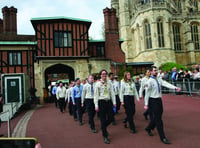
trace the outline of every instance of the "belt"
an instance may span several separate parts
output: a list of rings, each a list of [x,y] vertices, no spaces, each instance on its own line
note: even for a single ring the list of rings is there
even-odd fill
[[[112,100],[110,100],[98,100],[102,102],[108,102]]]

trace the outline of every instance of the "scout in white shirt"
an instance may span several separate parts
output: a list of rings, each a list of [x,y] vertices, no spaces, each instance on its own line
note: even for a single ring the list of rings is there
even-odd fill
[[[70,83],[69,87],[66,91],[66,96],[65,101],[68,102],[68,110],[70,115],[74,114],[73,113],[73,108],[72,110],[73,105],[71,97],[72,87],[73,89],[73,85],[74,84]]]
[[[64,88],[62,81],[61,83],[60,81],[59,86],[57,89],[56,93],[56,97],[59,102],[60,111],[63,113],[65,108],[64,104],[65,105],[66,90],[65,86]]]
[[[178,91],[182,90],[181,89],[177,87],[172,85],[165,81],[159,78],[157,80],[157,68],[154,66],[152,66],[151,69],[151,75],[152,75],[148,81],[146,86],[147,88],[145,98],[145,109],[149,108],[150,116],[150,122],[148,126],[144,129],[148,132],[149,136],[153,136],[153,133],[150,131],[153,130],[156,126],[161,140],[161,141],[166,144],[170,144],[170,143],[166,138],[164,133],[163,124],[162,118],[163,108],[161,97],[162,97],[161,90],[161,86],[167,87],[171,89],[175,89]]]
[[[146,84],[149,79],[149,78],[151,74],[149,69],[147,69],[145,75],[146,76],[142,78],[139,91],[139,97],[142,98],[142,96],[145,96],[146,90]],[[146,120],[148,120],[149,111],[147,110],[142,114],[144,115]]]
[[[100,74],[101,78],[101,80],[96,83],[95,86],[94,100],[95,108],[96,111],[100,111],[99,112],[100,117],[101,125],[102,134],[104,138],[104,143],[108,144],[111,142],[108,140],[108,136],[107,127],[113,120],[113,106],[116,107],[116,103],[115,96],[114,92],[112,88],[112,84],[109,82],[107,82],[107,71],[105,70],[101,70],[99,74]]]
[[[114,89],[116,100],[116,104],[117,106],[116,110],[116,114],[118,114],[118,112],[120,109],[120,105],[121,105],[119,97],[120,89],[119,81],[118,80],[118,76],[115,76],[114,79]]]
[[[94,98],[94,87],[95,87],[94,83],[94,79],[93,75],[89,75],[88,79],[88,83],[86,83],[83,87],[83,89],[81,98],[82,108],[84,105],[84,100],[85,102],[85,103],[87,110],[89,118],[89,122],[90,128],[91,128],[93,133],[96,133],[97,132],[95,128],[94,118],[95,114]]]
[[[136,133],[135,127],[133,119],[133,117],[135,113],[135,103],[134,96],[139,102],[139,98],[137,90],[135,84],[131,79],[131,75],[130,72],[124,72],[124,81],[121,85],[120,92],[120,100],[122,105],[124,105],[126,114],[127,116],[126,118],[129,124],[129,125],[131,132],[132,133]]]

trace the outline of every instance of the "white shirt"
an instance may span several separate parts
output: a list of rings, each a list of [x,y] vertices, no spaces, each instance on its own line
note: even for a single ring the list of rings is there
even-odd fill
[[[116,106],[116,101],[114,92],[112,86],[112,84],[108,81],[109,82],[105,82],[101,80],[97,82],[96,81],[94,95],[94,100],[95,108],[98,108],[98,101],[101,100],[112,100],[114,106],[115,104]]]
[[[119,82],[115,80],[109,80],[109,81],[112,85],[113,90],[116,96],[117,95],[119,94]]]
[[[120,94],[120,102],[124,102],[124,96],[126,95],[135,96],[138,101],[139,101],[139,98],[137,90],[134,82],[130,82],[130,84],[127,82],[123,81],[123,83],[121,83]]]
[[[65,101],[69,101],[68,102],[70,101],[70,97],[69,92],[71,95],[70,90],[72,88],[68,88],[67,90],[66,88],[66,92]]]
[[[157,78],[159,78],[163,79],[164,75],[163,71],[162,73],[159,72],[157,76]]]
[[[94,93],[95,85],[93,82],[92,84],[88,83],[84,85],[83,88],[81,99],[81,102],[84,103],[84,100],[87,99],[93,99],[94,97]],[[93,87],[93,92],[92,89],[91,84]]]
[[[194,75],[193,79],[195,80],[200,79],[200,72],[196,72],[198,73],[194,73]]]
[[[139,97],[142,97],[143,95],[143,94],[144,88],[146,93],[146,86],[145,88],[147,81],[150,79],[146,76],[144,77],[143,77],[141,81],[141,85],[139,91]]]
[[[155,78],[150,77],[146,84],[146,89],[145,100],[144,98],[145,102],[145,105],[148,105],[149,96],[151,98],[161,98],[162,96],[161,86],[168,87],[166,88],[173,89],[177,89],[177,87],[165,81],[160,78],[157,78],[158,82],[158,83],[157,85],[157,83],[157,82]],[[160,88],[160,93],[159,91]],[[158,86],[158,84],[160,85]]]
[[[60,85],[57,89],[56,93],[56,97],[59,101],[59,98],[65,98],[66,96],[66,88],[64,86],[60,87]]]

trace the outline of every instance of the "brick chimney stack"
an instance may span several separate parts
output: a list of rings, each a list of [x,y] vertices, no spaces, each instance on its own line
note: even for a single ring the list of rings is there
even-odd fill
[[[17,9],[13,7],[13,6],[9,8],[6,6],[3,8],[2,7],[3,19],[3,33],[13,34],[17,34]]]
[[[121,50],[119,42],[119,36],[118,25],[118,21],[116,15],[116,10],[114,8],[108,9],[110,8],[105,8],[103,11],[104,15],[105,29],[105,49],[106,57],[112,58],[111,59],[112,61],[120,63],[124,63],[125,61],[125,55],[123,51]]]

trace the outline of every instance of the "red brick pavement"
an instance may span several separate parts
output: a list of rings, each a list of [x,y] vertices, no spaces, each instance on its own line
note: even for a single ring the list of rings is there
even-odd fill
[[[163,101],[164,111],[163,118],[166,137],[173,143],[170,145],[166,145],[160,142],[157,130],[153,130],[154,136],[150,138],[144,130],[145,126],[149,123],[144,118],[142,114],[143,112],[143,101],[136,102],[136,110],[135,121],[137,133],[135,134],[130,134],[129,129],[125,129],[122,122],[125,116],[123,107],[120,111],[120,114],[116,116],[117,126],[110,125],[108,128],[109,133],[109,137],[111,144],[107,145],[103,143],[102,135],[100,129],[100,124],[99,120],[95,117],[96,128],[98,129],[98,133],[92,133],[89,128],[88,121],[88,115],[84,113],[83,120],[84,125],[80,126],[77,121],[76,123],[73,119],[68,113],[62,113],[57,109],[55,108],[54,104],[46,104],[42,107],[37,109],[32,116],[29,122],[27,129],[27,137],[36,137],[44,148],[88,148],[102,148],[106,147],[113,148],[125,148],[129,147],[142,148],[163,148],[167,147],[172,148],[195,148],[199,147],[200,143],[199,136],[200,138],[200,120],[199,116],[200,112],[200,99],[193,99],[187,96],[183,96],[163,95]]]

